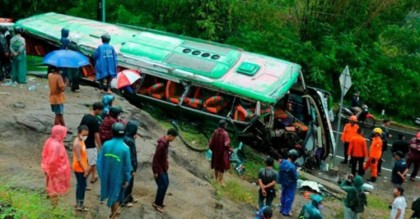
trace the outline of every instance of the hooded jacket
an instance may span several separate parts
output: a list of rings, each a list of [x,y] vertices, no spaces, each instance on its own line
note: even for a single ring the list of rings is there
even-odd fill
[[[137,124],[135,122],[131,121],[129,121],[126,126],[126,128],[125,132],[126,132],[125,136],[124,141],[130,149],[130,155],[133,172],[136,172],[138,166],[137,153],[135,141],[135,138],[134,138],[137,132],[138,128]]]
[[[157,144],[158,142],[156,149],[153,159],[152,166],[153,173],[159,175],[163,173],[168,171],[169,167],[168,156],[168,152],[169,142],[164,138],[166,137],[162,137],[158,139]]]
[[[109,76],[113,78],[116,76],[117,72],[117,54],[113,46],[109,45],[109,43],[104,43],[98,47],[95,51],[93,55],[93,57],[95,61],[96,79],[99,80],[105,78]]]
[[[69,159],[63,142],[66,137],[67,133],[67,128],[63,126],[59,125],[55,125],[52,129],[50,138],[48,138],[44,145],[42,153],[42,159],[41,166],[43,171],[47,176],[47,180],[46,190],[49,195],[60,195],[64,194],[68,192],[70,188],[70,173],[71,171]]]
[[[299,215],[299,219],[322,219],[321,213],[320,212],[318,208],[322,200],[323,199],[321,195],[316,194],[311,196],[311,202],[304,205]]]
[[[347,183],[344,179],[340,186],[340,188],[344,190],[347,194],[346,199],[345,197],[344,203],[346,207],[349,207],[349,202],[352,198],[356,197],[356,191],[359,192],[363,192],[363,188],[362,188],[364,183],[363,179],[361,176],[357,175],[354,179],[352,185],[350,186],[345,183]]]
[[[114,96],[107,94],[103,96],[102,100],[103,108],[101,116],[102,120],[103,119],[107,116],[109,111],[112,106],[112,103],[114,99]]]

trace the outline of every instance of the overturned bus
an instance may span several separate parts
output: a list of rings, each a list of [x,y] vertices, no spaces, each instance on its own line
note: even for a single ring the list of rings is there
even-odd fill
[[[270,153],[275,156],[280,156],[290,148],[297,148],[306,157],[315,157],[319,160],[324,160],[335,148],[331,125],[327,113],[326,99],[328,94],[322,90],[306,86],[300,65],[291,62],[245,51],[239,48],[193,38],[132,26],[111,24],[54,13],[46,13],[19,20],[15,25],[23,28],[29,55],[43,56],[47,53],[59,47],[61,28],[70,29],[70,38],[73,47],[90,58],[101,41],[101,35],[108,33],[111,37],[111,42],[118,54],[118,70],[135,69],[141,72],[141,80],[133,87],[137,101],[145,101],[211,119],[227,119],[230,127],[234,127],[240,140],[259,149]],[[93,65],[82,68],[82,78],[95,82],[95,73]]]

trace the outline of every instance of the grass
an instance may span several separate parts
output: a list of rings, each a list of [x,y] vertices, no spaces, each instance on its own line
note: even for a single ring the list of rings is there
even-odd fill
[[[243,182],[239,181],[241,180],[237,178],[232,178],[225,182],[225,186],[221,186],[214,181],[210,182],[215,189],[215,196],[216,200],[220,200],[224,197],[225,197],[237,203],[247,204],[254,205],[257,199],[257,193],[255,189],[255,191],[247,189],[244,189]]]
[[[11,187],[12,183],[7,184],[0,184],[0,205],[9,206],[8,208],[4,209],[0,209],[0,218],[6,218],[11,215],[15,218],[39,219],[44,218],[55,218],[68,219],[77,218],[75,214],[73,213],[71,208],[59,206],[60,207],[54,208],[52,207],[49,200],[47,198],[46,194],[39,192],[22,189],[15,189]],[[5,182],[7,181],[3,178],[0,178],[0,181]]]

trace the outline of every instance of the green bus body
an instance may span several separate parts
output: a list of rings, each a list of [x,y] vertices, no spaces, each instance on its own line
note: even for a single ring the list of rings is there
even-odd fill
[[[253,53],[246,52],[238,48],[166,33],[143,29],[135,29],[117,25],[105,23],[54,13],[45,13],[18,21],[16,25],[31,33],[52,41],[58,44],[61,36],[61,28],[67,28],[71,30],[71,40],[75,42],[83,53],[91,54],[101,42],[100,36],[105,33],[111,34],[111,43],[119,54],[119,62],[140,61],[150,64],[152,68],[164,74],[165,78],[174,78],[181,80],[194,82],[211,88],[224,90],[236,95],[272,104],[281,99],[297,80],[301,69],[299,65],[286,61]]]
[[[106,33],[111,36],[111,42],[118,54],[118,66],[123,69],[137,69],[142,73],[142,82],[135,88],[136,93],[126,98],[138,98],[164,107],[187,112],[207,118],[228,120],[232,124],[242,126],[241,139],[269,150],[273,148],[284,155],[283,144],[294,147],[297,143],[292,141],[287,137],[290,132],[282,123],[289,127],[293,126],[305,131],[298,131],[301,145],[308,151],[315,152],[318,148],[322,148],[321,159],[326,159],[335,149],[335,143],[327,111],[326,100],[327,93],[316,88],[306,87],[300,65],[283,60],[244,51],[239,48],[193,38],[132,26],[111,24],[54,13],[45,13],[17,21],[15,25],[24,28],[24,36],[27,40],[28,54],[42,56],[60,46],[61,28],[70,29],[70,39],[77,50],[90,57],[98,46],[102,44],[100,36]],[[188,99],[197,100],[196,93],[200,89],[213,94],[203,99],[212,101],[219,97],[223,96],[226,105],[221,106],[222,110],[214,112],[204,107],[193,107],[184,101]],[[142,89],[153,87],[158,84],[166,84],[166,95],[159,99],[150,94],[146,95]],[[168,92],[170,86],[178,86],[178,99],[174,102]],[[88,80],[95,81],[93,71],[91,76],[84,75]]]

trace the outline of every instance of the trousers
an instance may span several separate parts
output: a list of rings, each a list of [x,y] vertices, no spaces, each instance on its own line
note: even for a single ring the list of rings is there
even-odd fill
[[[280,198],[281,204],[280,213],[286,215],[290,214],[294,200],[295,196],[296,186],[284,186],[282,187],[281,200]]]

